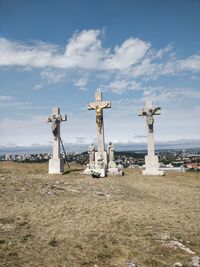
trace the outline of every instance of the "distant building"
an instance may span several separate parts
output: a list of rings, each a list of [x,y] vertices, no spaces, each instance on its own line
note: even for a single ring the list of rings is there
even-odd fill
[[[192,163],[187,163],[186,165],[188,169],[200,169],[200,164]]]

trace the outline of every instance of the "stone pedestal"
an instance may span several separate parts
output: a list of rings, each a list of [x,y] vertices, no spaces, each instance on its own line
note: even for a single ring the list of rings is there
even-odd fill
[[[92,175],[94,177],[99,178],[97,177],[102,178],[107,176],[107,172],[106,168],[102,168],[96,167],[94,166],[93,168],[89,168],[89,165],[84,171],[82,174],[85,175]]]
[[[86,169],[84,170],[83,174],[88,175],[92,175],[94,177],[106,177],[107,175],[107,155],[106,151],[101,151],[103,152],[95,152],[95,161],[94,165],[92,165],[88,164]]]
[[[159,107],[153,108],[151,97],[146,100],[146,108],[141,109],[138,115],[141,116],[146,116],[147,130],[147,146],[148,154],[149,155],[145,156],[145,170],[143,170],[142,174],[145,175],[164,175],[164,172],[159,170],[159,165],[158,156],[155,155],[154,140],[154,126],[153,128],[154,122],[154,115],[158,115],[162,114],[160,112],[161,108]]]
[[[90,169],[91,171],[89,164],[87,164],[87,168],[84,170],[82,174],[86,175],[90,175]]]
[[[102,169],[98,168],[94,168],[96,169],[92,169],[90,172],[91,175],[95,178],[103,178],[107,176],[107,173],[106,168],[100,168]]]
[[[49,174],[63,174],[64,172],[64,159],[50,159],[49,162]]]
[[[107,162],[107,152],[105,151],[101,151],[103,152],[95,152],[95,166],[98,167],[99,165],[98,159],[100,155],[101,154],[103,158],[103,163],[106,168],[108,163]]]
[[[116,166],[116,164],[114,161],[110,161],[108,164],[108,169],[118,168]]]
[[[107,176],[108,175],[109,176],[113,176],[111,175],[116,176],[123,176],[124,175],[124,171],[119,169],[117,167],[115,168],[108,168]]]
[[[97,136],[98,150],[95,154],[95,165],[93,166],[89,166],[90,173],[95,177],[106,177],[107,175],[107,170],[108,164],[107,153],[105,150],[104,129],[103,113],[103,109],[111,108],[111,102],[109,101],[103,101],[102,98],[102,92],[98,90],[97,90],[95,94],[95,102],[88,103],[87,107],[88,107],[89,110],[95,110],[96,112],[96,120]],[[84,173],[88,172],[87,168]]]
[[[100,177],[106,177],[107,175],[107,153],[106,151],[103,151],[99,152],[95,152],[95,164],[94,171],[101,172]],[[100,160],[102,157],[102,161]]]
[[[160,176],[164,175],[164,172],[159,170],[159,165],[158,156],[156,155],[146,155],[145,158],[145,170],[142,171],[142,174],[145,175],[162,175]]]
[[[118,168],[117,167],[116,163],[114,161],[110,161],[108,164],[108,170],[107,175],[110,176],[110,175],[113,176],[111,175],[116,176],[122,176],[124,175],[124,171]]]
[[[62,174],[64,171],[64,159],[61,159],[60,156],[60,139],[61,141],[60,134],[60,125],[62,121],[66,121],[67,120],[67,116],[65,115],[61,115],[60,112],[60,108],[56,107],[52,109],[52,115],[48,116],[47,121],[47,122],[51,122],[53,124],[51,125],[53,136],[53,158],[49,160],[49,173],[52,174]]]

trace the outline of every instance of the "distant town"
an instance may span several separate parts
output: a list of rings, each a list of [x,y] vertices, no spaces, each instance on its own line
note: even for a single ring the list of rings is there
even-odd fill
[[[200,149],[190,149],[186,150],[160,150],[156,151],[156,155],[158,155],[160,163],[160,168],[164,170],[184,171],[189,170],[200,171]],[[144,158],[147,152],[145,151],[121,151],[119,152],[115,152],[115,160],[117,164],[125,168],[144,168]],[[33,153],[29,154],[0,154],[0,161],[10,161],[28,163],[43,163],[48,161],[52,157],[52,153]],[[88,165],[88,152],[79,153],[73,152],[69,152],[71,153],[66,153],[66,159],[63,153],[61,157],[65,159],[69,164],[75,164]]]

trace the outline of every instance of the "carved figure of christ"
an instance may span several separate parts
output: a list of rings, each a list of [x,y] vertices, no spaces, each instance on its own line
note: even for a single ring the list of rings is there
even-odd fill
[[[98,152],[101,152],[105,150],[104,130],[103,115],[103,109],[107,108],[111,108],[111,101],[103,101],[102,98],[102,92],[97,90],[95,94],[95,102],[92,102],[87,105],[89,111],[90,110],[95,110],[96,112],[96,118],[97,132],[98,148]]]
[[[162,113],[160,112],[161,108],[159,107],[153,108],[152,101],[149,97],[146,101],[146,107],[139,111],[139,116],[146,116],[147,130],[147,141],[148,155],[154,155],[155,153],[154,143],[153,128],[154,120],[153,116],[155,115],[159,115]]]
[[[60,157],[60,123],[67,120],[67,116],[65,115],[61,115],[60,112],[60,108],[53,108],[52,113],[47,119],[47,122],[51,122],[52,124],[52,132],[54,137],[53,144],[53,159],[59,159]]]

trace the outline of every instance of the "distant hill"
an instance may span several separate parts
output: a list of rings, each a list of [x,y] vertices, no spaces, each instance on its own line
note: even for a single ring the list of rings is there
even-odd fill
[[[46,145],[41,145],[19,146],[9,146],[4,145],[6,146],[0,146],[0,154],[9,153],[13,154],[18,153],[22,154],[23,153],[51,153],[53,148],[49,145],[45,146]],[[185,139],[181,139],[183,140],[159,142],[155,142],[155,148],[156,150],[160,150],[181,149],[191,149],[200,148],[200,140],[196,140],[192,139],[191,140]],[[127,143],[115,143],[115,150],[118,151],[146,151],[147,147],[146,143],[138,143],[131,142]],[[64,144],[66,152],[82,152],[87,153],[87,149],[89,144],[78,144],[66,143]]]

